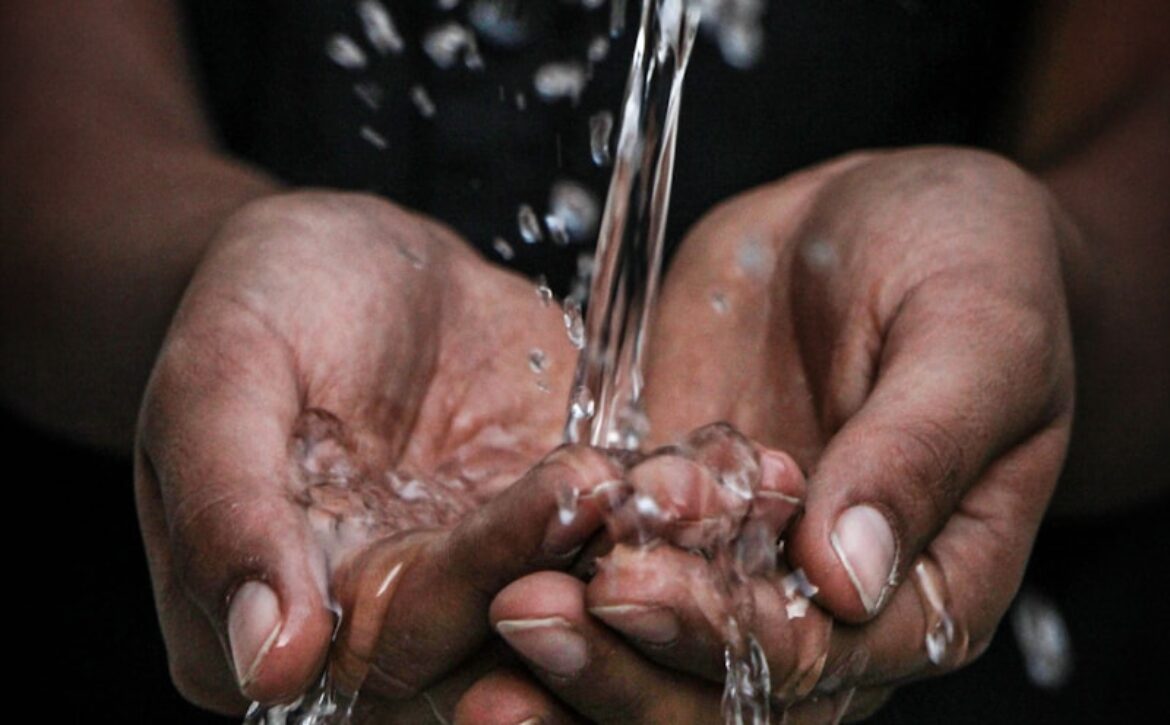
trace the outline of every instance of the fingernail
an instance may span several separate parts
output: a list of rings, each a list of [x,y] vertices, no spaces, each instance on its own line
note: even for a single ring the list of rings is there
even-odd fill
[[[678,638],[680,627],[678,619],[671,610],[663,607],[639,605],[613,605],[590,608],[589,612],[610,626],[634,638],[648,643],[664,645],[673,642]]]
[[[774,490],[780,488],[780,481],[783,476],[787,475],[789,466],[787,457],[771,451],[764,451],[760,457],[761,475],[761,483],[763,487]]]
[[[831,536],[831,544],[845,569],[867,613],[873,616],[882,604],[896,565],[897,548],[892,530],[886,518],[876,509],[867,505],[859,505],[845,511],[838,519]]]
[[[275,592],[265,583],[250,581],[242,585],[232,597],[228,615],[228,634],[233,663],[241,690],[246,690],[255,680],[266,656],[276,641],[282,626],[280,604]]]
[[[559,616],[539,619],[503,620],[496,624],[497,631],[510,646],[538,667],[556,675],[567,677],[574,675],[586,666],[587,650],[585,639],[571,628],[568,622]]]

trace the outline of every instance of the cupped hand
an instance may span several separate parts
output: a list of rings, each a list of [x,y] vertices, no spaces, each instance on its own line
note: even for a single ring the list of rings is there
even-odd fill
[[[984,650],[1019,585],[1033,540],[1060,471],[1069,434],[1073,397],[1072,357],[1060,252],[1075,234],[1042,186],[1006,161],[976,151],[932,148],[850,156],[737,197],[709,214],[688,236],[664,283],[646,380],[652,436],[666,443],[709,421],[728,420],[765,449],[785,450],[808,479],[803,512],[788,528],[781,566],[803,570],[816,589],[815,606],[795,618],[775,577],[760,578],[753,626],[769,658],[774,692],[795,723],[859,715],[879,704],[892,684],[959,668]],[[527,611],[529,599],[506,589],[496,602],[508,618],[557,617],[584,637],[585,665],[569,678],[535,670],[555,693],[588,712],[597,702],[625,702],[629,713],[686,712],[696,697],[712,708],[709,684],[721,678],[722,624],[711,619],[701,579],[690,574],[701,562],[677,545],[635,556],[615,556],[586,587],[551,572],[539,588],[541,612]],[[615,670],[628,674],[618,681],[594,675]]]
[[[478,652],[488,636],[487,607],[496,590],[533,568],[563,566],[599,524],[607,496],[589,494],[618,475],[606,456],[581,448],[558,449],[568,384],[575,357],[557,309],[541,298],[532,284],[483,262],[446,228],[380,200],[362,196],[305,192],[258,201],[241,210],[220,230],[186,292],[154,369],[142,407],[136,454],[136,486],[140,516],[173,678],[185,695],[203,706],[238,714],[248,699],[279,703],[304,691],[328,662],[336,680],[353,689],[363,684],[363,700],[407,700]],[[580,515],[566,527],[557,517],[558,495],[568,486],[581,490]],[[336,645],[331,648],[337,611],[342,614]]]

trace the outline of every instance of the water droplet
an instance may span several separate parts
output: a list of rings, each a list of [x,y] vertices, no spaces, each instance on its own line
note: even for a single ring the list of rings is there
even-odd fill
[[[774,260],[774,252],[766,244],[764,240],[757,236],[752,235],[743,239],[736,251],[736,263],[744,273],[758,279],[766,277],[772,271]]]
[[[916,584],[927,624],[924,643],[929,659],[933,664],[941,666],[952,653],[962,650],[962,647],[953,647],[960,633],[956,629],[954,621],[947,610],[947,593],[944,588],[945,582],[936,564],[928,563],[926,557],[920,557],[913,570]]]
[[[360,129],[359,133],[362,139],[366,141],[375,148],[381,151],[387,148],[387,141],[383,135],[369,126],[363,125]]]
[[[549,218],[555,219],[557,225],[565,231],[566,240],[584,241],[595,233],[600,212],[598,203],[592,192],[579,183],[568,180],[562,180],[555,183],[550,191],[549,206],[549,213],[546,217],[546,224]]]
[[[367,65],[367,59],[365,54],[359,46],[350,38],[343,34],[335,34],[328,39],[325,51],[328,57],[339,66],[349,69],[361,69]]]
[[[720,315],[725,315],[729,310],[729,303],[726,294],[720,291],[711,292],[711,305],[715,312]]]
[[[496,237],[492,242],[493,249],[503,260],[508,261],[513,259],[515,255],[515,252],[512,246],[506,241],[500,237]]]
[[[548,307],[551,303],[554,296],[552,291],[548,284],[544,275],[539,275],[536,291],[537,295],[542,307]]]
[[[1024,659],[1027,673],[1030,680],[1039,687],[1046,689],[1058,689],[1067,683],[1073,671],[1073,661],[1071,639],[1063,617],[1053,602],[1033,590],[1026,590],[1019,595],[1013,608],[1011,621],[1012,627]]]
[[[608,38],[604,36],[596,36],[590,43],[587,50],[587,58],[591,64],[596,64],[601,63],[608,55],[610,47],[610,42]]]
[[[579,385],[574,390],[571,399],[570,414],[575,421],[578,421],[592,418],[595,412],[595,401],[588,387],[583,385]]]
[[[410,91],[410,97],[412,102],[420,114],[425,118],[430,118],[434,116],[436,108],[434,103],[425,87],[419,84],[415,84]]]
[[[357,11],[363,25],[367,37],[371,44],[376,50],[384,55],[388,53],[400,54],[404,48],[404,42],[396,27],[390,14],[383,4],[378,0],[361,0],[357,6]]]
[[[650,420],[639,404],[625,404],[620,410],[617,417],[617,428],[618,436],[617,445],[628,450],[638,450],[650,431]]]
[[[527,107],[527,102],[526,95],[521,91],[517,91],[515,95],[515,103],[517,110],[521,111],[525,111]]]
[[[785,596],[790,598],[798,594],[806,598],[812,598],[819,592],[819,588],[810,582],[802,568],[798,568],[788,574],[783,578],[781,583]]]
[[[824,272],[833,268],[837,262],[837,254],[834,246],[822,239],[814,239],[800,246],[801,258],[810,269],[819,272]]]
[[[542,373],[546,370],[547,364],[547,357],[545,352],[539,348],[533,348],[529,353],[528,358],[529,368],[535,373]]]
[[[353,91],[359,100],[371,110],[375,111],[381,109],[385,94],[383,88],[375,83],[366,81],[353,84]]]
[[[567,229],[564,220],[552,214],[545,215],[545,225],[549,231],[549,235],[553,242],[559,246],[567,246],[571,240]]]
[[[531,206],[527,204],[522,204],[518,210],[518,223],[520,235],[524,242],[528,244],[535,244],[543,240],[543,236],[537,216]]]
[[[637,493],[633,499],[635,512],[643,519],[657,521],[665,520],[666,516],[664,512],[656,500],[652,497],[643,493]]]
[[[482,61],[479,57],[475,36],[469,29],[452,20],[428,31],[423,40],[423,50],[440,69],[450,69],[462,58],[467,67],[472,68],[477,65],[482,68]]]
[[[586,84],[586,72],[583,66],[576,61],[549,62],[538,68],[533,80],[535,91],[547,102],[555,102],[568,97],[575,106]]]
[[[750,23],[737,22],[728,24],[718,31],[718,41],[724,60],[729,64],[737,68],[744,69],[749,68],[757,63],[762,53],[764,39],[762,29],[757,25]]]
[[[436,6],[443,11],[451,11],[459,4],[460,0],[435,0]]]
[[[611,37],[616,38],[620,36],[624,31],[626,23],[626,8],[627,4],[626,0],[611,0],[611,11],[609,32]]]
[[[572,298],[567,298],[563,304],[563,320],[569,340],[573,347],[578,350],[584,349],[585,343],[585,328],[580,303]]]
[[[580,493],[579,489],[573,486],[565,485],[560,485],[557,491],[558,518],[560,523],[566,526],[572,523],[576,516],[579,506]]]

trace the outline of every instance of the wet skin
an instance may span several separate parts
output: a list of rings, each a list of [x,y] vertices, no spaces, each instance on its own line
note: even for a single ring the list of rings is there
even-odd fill
[[[556,306],[542,307],[530,284],[481,262],[442,228],[376,200],[339,195],[295,195],[250,206],[221,232],[181,306],[146,395],[139,441],[139,501],[173,670],[186,695],[210,707],[238,712],[240,684],[247,696],[273,702],[300,692],[324,664],[334,620],[325,593],[331,588],[351,616],[336,661],[344,679],[363,680],[378,718],[429,713],[422,689],[469,721],[487,722],[525,712],[555,720],[577,715],[650,722],[663,713],[717,713],[722,635],[689,543],[705,530],[689,525],[643,556],[617,546],[589,582],[548,571],[602,527],[602,510],[589,511],[555,553],[543,543],[568,469],[586,490],[617,479],[649,491],[670,492],[686,462],[659,455],[628,470],[595,451],[567,451],[574,464],[530,467],[557,444],[572,358]],[[651,354],[647,403],[658,443],[714,420],[731,421],[785,480],[809,483],[806,510],[790,528],[782,566],[802,567],[819,589],[814,607],[794,619],[776,576],[760,577],[754,628],[764,635],[776,692],[799,718],[830,718],[856,685],[855,710],[875,706],[891,683],[941,670],[926,658],[923,586],[897,586],[921,561],[934,576],[958,634],[942,668],[957,666],[981,650],[1013,594],[1063,455],[1071,406],[1071,363],[1059,268],[1060,218],[1039,186],[1003,161],[968,152],[928,150],[847,159],[745,195],[716,210],[692,232],[667,279]],[[406,479],[459,479],[473,515],[406,525],[379,496],[305,497],[303,431],[318,410],[341,423],[335,437],[371,483],[391,469]],[[889,525],[890,585],[861,595],[873,578],[844,566],[834,526],[841,512],[864,504]],[[510,621],[552,620],[583,638],[586,664],[566,678],[527,658]],[[498,632],[511,637],[535,681],[513,669],[493,670],[488,608]],[[670,642],[646,642],[648,609],[668,611],[679,624]],[[536,346],[550,359],[541,387],[525,363]],[[684,494],[663,503],[685,507],[709,498]],[[374,510],[371,527],[339,525]],[[258,596],[248,582],[264,582],[274,595]]]

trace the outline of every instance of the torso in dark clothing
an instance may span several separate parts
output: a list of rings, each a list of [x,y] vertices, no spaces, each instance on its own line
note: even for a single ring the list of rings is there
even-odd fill
[[[543,62],[585,58],[588,43],[608,29],[608,12],[550,0],[516,0],[528,25],[527,40],[507,49],[480,37],[485,70],[439,69],[419,47],[424,32],[447,19],[465,20],[469,0],[448,14],[421,0],[385,2],[407,44],[403,54],[378,54],[365,41],[355,4],[346,0],[230,3],[188,0],[192,48],[200,69],[212,116],[228,148],[294,184],[373,191],[449,223],[484,251],[497,235],[512,242],[518,254],[512,265],[531,275],[541,271],[556,283],[572,271],[577,250],[519,243],[516,214],[523,202],[543,210],[553,181],[565,178],[583,182],[602,199],[609,172],[590,161],[588,117],[599,110],[618,111],[636,28],[637,1],[630,3],[630,20],[575,107],[567,100],[545,104],[533,92],[532,76]],[[711,40],[699,40],[688,76],[667,245],[675,244],[690,225],[720,200],[813,163],[851,150],[928,143],[989,145],[994,120],[1005,99],[1028,2],[964,0],[787,0],[768,4],[764,55],[749,71],[729,67]],[[341,32],[363,45],[370,65],[358,72],[330,62],[323,50],[329,37]],[[358,82],[372,82],[386,91],[382,108],[373,111],[353,93]],[[424,119],[408,98],[414,85],[426,87],[438,111]],[[386,149],[378,150],[359,134],[364,124],[386,138]],[[526,111],[517,109],[516,94],[526,95]]]

